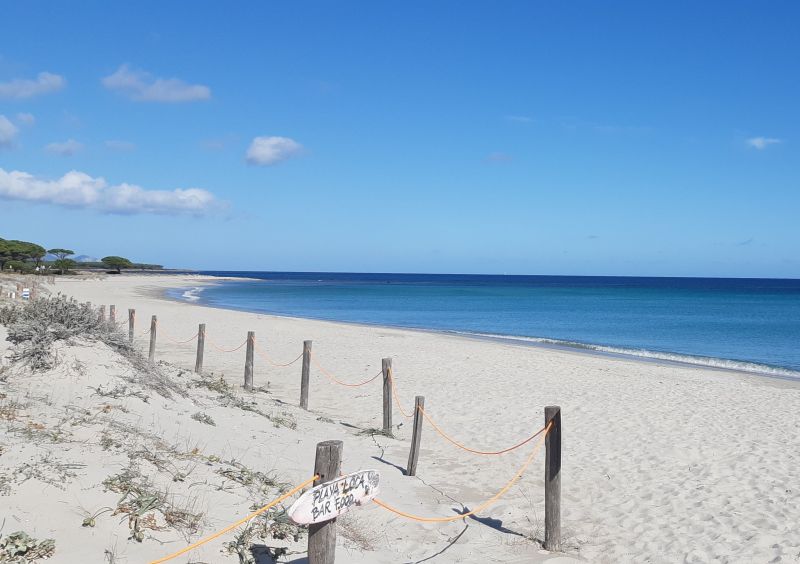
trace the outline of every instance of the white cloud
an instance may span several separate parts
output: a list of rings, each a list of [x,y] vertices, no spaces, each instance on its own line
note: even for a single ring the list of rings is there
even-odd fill
[[[61,142],[54,142],[45,146],[45,150],[50,153],[62,156],[71,156],[82,150],[85,146],[83,144],[73,139],[68,139],[67,141]]]
[[[754,137],[746,140],[747,145],[758,150],[765,150],[768,146],[781,143],[783,141],[776,138]]]
[[[273,165],[297,155],[303,150],[303,146],[290,138],[275,136],[255,137],[249,147],[246,154],[246,160],[249,164],[264,166]]]
[[[114,73],[102,79],[103,85],[110,90],[114,90],[124,94],[133,100],[138,101],[165,102],[184,102],[210,99],[211,93],[209,87],[202,85],[193,85],[176,78],[167,79],[155,77],[144,71],[131,69],[125,63]]]
[[[10,148],[14,145],[14,141],[19,130],[6,116],[0,114],[0,150],[6,148]]]
[[[120,140],[105,140],[105,146],[110,149],[115,151],[124,152],[130,152],[136,150],[136,145],[131,142]]]
[[[33,114],[27,113],[18,113],[16,116],[16,120],[18,124],[29,126],[35,124],[36,120]]]
[[[0,98],[4,98],[21,99],[56,91],[61,89],[66,85],[66,81],[62,76],[46,72],[42,72],[38,74],[36,79],[16,79],[6,82],[0,82]]]
[[[50,204],[66,207],[88,209],[105,213],[126,214],[150,213],[155,214],[189,214],[198,215],[207,213],[222,206],[212,193],[202,189],[194,188],[169,190],[147,190],[138,186],[125,183],[110,186],[105,179],[74,170],[55,180],[42,179],[21,171],[6,171],[0,167],[0,198]]]

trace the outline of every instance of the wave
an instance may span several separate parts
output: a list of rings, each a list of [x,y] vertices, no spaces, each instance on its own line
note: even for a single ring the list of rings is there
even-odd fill
[[[199,294],[205,289],[201,287],[194,287],[184,291],[181,295],[181,297],[188,301],[193,302],[199,301],[200,298]]]
[[[764,364],[753,362],[686,354],[657,351],[645,349],[591,344],[574,341],[537,337],[513,336],[497,334],[457,331],[451,333],[497,339],[507,341],[515,341],[592,351],[606,354],[627,356],[672,362],[772,376],[784,378],[800,379],[800,371]]]

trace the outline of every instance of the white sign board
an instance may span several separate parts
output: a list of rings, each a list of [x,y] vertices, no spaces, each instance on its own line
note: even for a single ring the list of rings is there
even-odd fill
[[[21,296],[23,300],[28,300],[30,297],[30,289],[28,288],[23,288]]]
[[[378,494],[380,478],[378,472],[373,470],[359,471],[319,485],[306,492],[295,501],[288,511],[289,518],[296,524],[313,524],[327,521],[344,514],[352,508],[372,500]]]

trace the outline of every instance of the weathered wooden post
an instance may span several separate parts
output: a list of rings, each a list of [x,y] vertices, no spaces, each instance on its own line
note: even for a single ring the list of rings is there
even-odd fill
[[[197,348],[196,359],[195,372],[201,375],[203,367],[204,347],[206,329],[206,325],[203,323],[199,325],[197,339]]]
[[[382,361],[383,385],[383,431],[386,432],[391,433],[392,429],[392,391],[391,386],[393,385],[391,372],[392,368],[392,358],[384,358]]]
[[[128,309],[128,314],[129,336],[129,342],[133,344],[134,338],[135,314],[135,309]]]
[[[336,536],[336,518],[324,522],[309,525],[308,540],[308,564],[334,564],[335,560]],[[342,441],[333,440],[318,443],[316,447],[316,455],[314,472],[318,477],[314,484],[315,486],[335,479],[339,477],[343,445]]]
[[[105,321],[105,305],[100,305],[98,315],[98,319],[101,323]]]
[[[424,396],[416,396],[415,401],[413,420],[413,428],[411,444],[406,472],[407,476],[415,476],[417,467],[421,438],[423,418],[422,411],[424,408]]]
[[[109,320],[112,324],[116,323],[116,309],[115,305],[110,305],[109,308]]]
[[[545,464],[545,535],[544,548],[549,551],[556,552],[561,551],[561,512],[560,508],[561,494],[560,472],[561,466],[561,415],[559,406],[546,406],[545,411],[545,425],[553,424],[545,438],[546,457]]]
[[[300,407],[307,410],[308,408],[309,382],[310,378],[310,365],[312,346],[312,340],[305,340],[303,343],[303,352],[301,378],[300,403]]]
[[[254,355],[255,333],[252,331],[248,331],[247,338],[247,342],[244,377],[244,389],[251,392],[253,388],[253,367]]]
[[[150,333],[149,352],[149,359],[150,363],[154,363],[155,351],[156,343],[157,321],[157,316],[153,315],[151,319]]]

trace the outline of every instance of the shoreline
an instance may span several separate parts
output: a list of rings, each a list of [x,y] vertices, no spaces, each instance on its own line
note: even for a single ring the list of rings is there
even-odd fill
[[[512,346],[525,347],[604,358],[666,366],[673,366],[715,371],[747,378],[763,378],[800,387],[800,372],[776,365],[769,365],[733,359],[692,355],[669,351],[665,352],[646,349],[640,349],[646,353],[686,357],[675,359],[641,355],[623,350],[618,351],[602,350],[604,348],[625,348],[612,345],[576,342],[544,337],[533,337],[521,335],[506,335],[453,330],[373,323],[317,317],[309,317],[264,311],[254,311],[249,309],[206,303],[200,297],[196,300],[189,300],[169,295],[170,291],[191,290],[196,287],[177,285],[158,288],[153,296],[167,301],[216,309],[278,318],[351,325],[364,328],[391,329],[483,341],[496,342]],[[263,281],[262,279],[201,274],[193,275],[197,277],[201,285],[207,286],[220,285],[225,281]],[[750,370],[743,367],[714,365],[713,360],[747,365],[761,366],[774,372],[756,369]],[[702,359],[710,361],[707,363],[698,361]],[[692,362],[696,358],[698,362]]]
[[[471,521],[425,526],[390,515],[371,503],[350,515],[352,527],[375,541],[349,551],[346,536],[338,544],[343,564],[389,564],[429,560],[447,549],[445,561],[570,562],[626,563],[631,562],[761,562],[795,557],[800,547],[800,495],[794,484],[800,452],[786,446],[799,443],[800,385],[748,373],[625,358],[437,332],[305,319],[237,311],[163,297],[164,289],[217,283],[213,277],[169,275],[60,280],[50,289],[84,302],[136,309],[135,347],[146,355],[150,339],[145,334],[151,314],[158,317],[155,363],[189,386],[193,398],[144,402],[132,395],[107,416],[122,417],[188,451],[194,446],[215,460],[233,460],[275,475],[287,483],[300,483],[313,467],[316,443],[331,439],[344,441],[344,472],[373,469],[381,473],[382,500],[412,514],[440,518],[477,506],[499,491],[529,453],[528,447],[500,456],[476,456],[459,449],[424,422],[417,479],[405,475],[413,428],[402,412],[423,395],[426,412],[456,441],[483,451],[499,451],[540,429],[545,406],[560,406],[563,415],[562,517],[566,552],[556,555],[540,549],[544,464],[542,452],[502,499]],[[87,465],[86,477],[66,492],[20,490],[9,513],[34,521],[32,504],[38,503],[54,516],[38,535],[59,538],[66,552],[87,550],[86,538],[66,533],[64,523],[71,499],[92,490],[97,508],[117,502],[118,495],[100,492],[102,480],[120,469],[98,445],[94,455],[70,459]],[[35,384],[22,372],[15,380],[17,398],[34,398],[38,389],[48,389],[35,420],[49,413],[55,427],[60,419],[49,403],[54,397],[67,410],[80,399],[95,413],[112,400],[91,393],[91,389],[111,389],[108,349],[83,348],[84,379],[77,379],[71,360],[62,366],[65,375],[41,374]],[[263,413],[296,422],[289,428],[220,400],[218,392],[199,396],[193,371],[197,349],[190,336],[200,324],[207,326],[203,374],[209,384],[232,390],[233,397],[256,404]],[[200,503],[213,531],[245,513],[252,499],[219,505],[218,472]],[[396,384],[391,438],[369,433],[382,426],[382,382],[378,378],[383,358],[391,358]],[[306,339],[313,342],[308,411],[298,406],[302,366],[276,364],[296,361]],[[251,330],[255,338],[254,392],[243,390],[244,339]],[[131,561],[147,561],[165,552],[160,543],[122,545]],[[220,541],[193,557],[203,561],[232,561],[219,556]],[[210,428],[190,415],[199,410],[213,417],[217,425]],[[365,383],[364,387],[344,387],[326,378],[328,371],[346,384]],[[102,520],[106,532],[119,525],[113,520]],[[92,561],[64,555],[64,563]],[[96,555],[104,546],[90,543]]]

